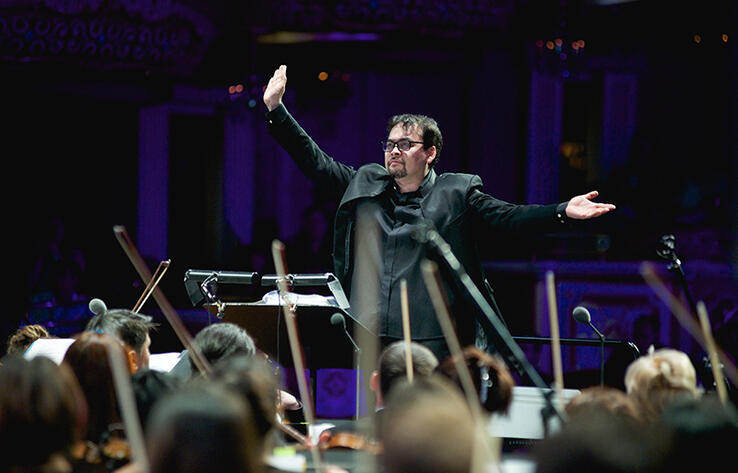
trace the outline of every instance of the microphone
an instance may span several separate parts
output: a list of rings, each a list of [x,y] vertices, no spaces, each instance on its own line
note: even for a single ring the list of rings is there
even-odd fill
[[[588,310],[582,306],[576,306],[573,311],[572,314],[575,320],[580,323],[591,327],[592,329],[600,339],[600,385],[604,386],[604,348],[605,336],[591,323],[591,316]]]
[[[583,324],[587,325],[591,323],[591,316],[589,312],[585,307],[581,306],[576,306],[573,311],[573,316],[576,321]]]
[[[107,307],[105,303],[99,298],[93,298],[88,305],[89,310],[95,315],[99,315],[106,311]]]
[[[342,314],[338,313],[334,313],[331,317],[330,321],[332,325],[336,326],[340,325],[344,330],[346,329],[346,325],[345,318]]]
[[[360,350],[358,346],[347,330],[346,325],[346,321],[344,315],[340,313],[336,312],[331,316],[330,323],[335,326],[340,326],[349,339],[353,346],[356,352],[359,352]]]
[[[355,368],[356,372],[356,386],[355,399],[356,403],[355,410],[355,419],[359,420],[360,408],[359,404],[360,396],[360,355],[359,357],[360,349],[347,330],[346,325],[346,321],[344,315],[336,311],[331,317],[330,322],[333,326],[339,326],[341,327],[353,346],[356,354]]]

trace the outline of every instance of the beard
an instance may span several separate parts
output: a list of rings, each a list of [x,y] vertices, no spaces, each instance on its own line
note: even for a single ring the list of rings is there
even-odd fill
[[[392,168],[392,166],[388,166],[387,170],[390,176],[395,179],[398,179],[406,177],[408,173],[407,172],[406,166],[400,161],[395,161],[402,165],[399,169],[397,168]]]

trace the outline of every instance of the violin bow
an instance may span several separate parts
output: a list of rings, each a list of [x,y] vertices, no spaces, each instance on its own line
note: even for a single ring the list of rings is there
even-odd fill
[[[124,358],[113,342],[104,342],[114,382],[117,397],[126,433],[126,438],[131,448],[132,461],[138,466],[138,470],[142,473],[148,473],[150,469],[144,439],[143,431],[137,409],[128,368]]]
[[[438,268],[436,263],[426,259],[421,264],[422,274],[425,282],[440,325],[455,364],[457,373],[475,422],[475,443],[472,453],[472,472],[479,472],[486,471],[489,463],[499,464],[500,457],[498,448],[493,448],[492,439],[486,432],[482,420],[489,417],[483,414],[481,402],[468,367],[452,322],[447,298],[442,285]]]
[[[551,337],[552,341],[551,345],[554,380],[554,386],[560,406],[564,403],[563,398],[563,391],[564,387],[562,362],[560,342],[558,312],[554,273],[551,271],[547,271],[545,276],[546,282],[549,318]]]
[[[211,370],[210,364],[203,355],[199,347],[192,343],[192,338],[178,315],[161,290],[154,285],[151,291],[155,300],[180,341],[188,350],[191,357],[197,369],[203,376],[207,377]],[[124,251],[143,281],[153,281],[153,278],[143,259],[130,238],[124,226],[116,225],[113,229],[116,237]]]
[[[373,209],[373,204],[364,203],[358,206],[356,212],[356,226],[354,243],[354,269],[352,278],[351,297],[351,310],[360,321],[373,321],[367,325],[368,330],[360,330],[358,324],[354,324],[354,335],[360,350],[361,358],[357,364],[359,371],[357,375],[364,373],[373,373],[377,368],[377,359],[380,351],[378,338],[375,334],[378,317],[378,310],[377,305],[379,290],[379,276],[382,264],[379,227]],[[369,422],[357,422],[357,430],[365,439],[378,440]],[[377,460],[373,454],[362,459],[362,465],[369,471],[375,471]],[[381,452],[381,443],[372,444],[377,450]]]
[[[716,386],[716,390],[720,401],[725,406],[728,400],[727,393],[727,389],[720,365],[720,358],[716,349],[716,344],[712,332],[708,314],[705,305],[703,301],[699,301],[696,305],[702,331],[706,344],[712,371]]]
[[[296,320],[296,305],[290,301],[288,296],[287,275],[286,252],[285,245],[280,241],[275,239],[272,243],[272,253],[278,277],[278,289],[288,334],[293,361],[295,365],[296,376],[301,397],[306,420],[308,424],[308,433],[311,426],[315,426],[315,420],[311,395],[305,373],[305,367],[304,354],[300,343]],[[308,435],[306,439],[308,443],[316,470],[323,471],[322,459],[315,440]]]
[[[170,264],[171,260],[167,259],[160,262],[154,274],[147,285],[145,289],[131,311],[138,313],[143,305],[149,297],[154,289],[162,278],[164,274],[167,270]]]
[[[656,273],[653,265],[648,262],[643,262],[640,267],[640,271],[642,276],[657,296],[662,300],[685,330],[709,353],[711,349],[700,327],[689,310],[685,307],[683,303],[671,293],[663,282]],[[716,343],[714,343],[712,349],[723,364],[725,373],[734,385],[738,386],[738,369],[734,363]],[[716,377],[716,382],[719,382]]]
[[[404,279],[401,280],[401,295],[402,317],[404,342],[406,371],[409,382],[413,382],[413,365],[411,341],[408,294],[407,287],[407,281]]]

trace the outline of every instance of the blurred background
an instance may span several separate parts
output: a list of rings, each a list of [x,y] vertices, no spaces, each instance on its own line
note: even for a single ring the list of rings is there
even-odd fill
[[[305,178],[266,132],[261,90],[280,63],[289,66],[285,105],[328,154],[353,167],[383,160],[378,141],[386,137],[385,121],[396,112],[422,113],[436,118],[445,137],[438,171],[480,174],[490,195],[515,203],[553,203],[597,188],[600,201],[615,203],[618,211],[560,234],[517,239],[494,236],[481,238],[488,276],[512,335],[546,337],[549,332],[544,276],[550,270],[556,275],[561,336],[594,338],[592,331],[570,317],[575,305],[587,306],[594,324],[609,338],[682,348],[701,358],[700,351],[639,274],[642,261],[650,261],[677,296],[705,302],[719,343],[735,357],[738,313],[737,164],[738,18],[734,2],[578,0],[543,1],[499,0],[421,1],[417,0],[249,1],[138,0],[0,1],[0,54],[5,255],[1,320],[4,339],[22,323],[41,322],[62,337],[75,332],[91,316],[86,303],[98,296],[110,307],[132,307],[145,287],[114,236],[113,226],[123,225],[153,272],[160,260],[172,260],[160,288],[192,328],[210,322],[209,313],[191,304],[182,281],[188,268],[274,273],[269,244],[276,237],[287,243],[289,270],[295,273],[329,273],[334,204]],[[566,370],[572,377],[598,367],[597,350],[566,347]],[[657,254],[670,234],[685,277]],[[151,352],[182,349],[163,329]],[[157,316],[159,309],[151,298],[141,311]],[[533,347],[530,356],[546,355]]]

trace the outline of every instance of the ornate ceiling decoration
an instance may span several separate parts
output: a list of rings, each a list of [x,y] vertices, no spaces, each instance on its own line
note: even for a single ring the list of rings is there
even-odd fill
[[[211,19],[173,0],[52,0],[16,1],[0,0],[0,60],[13,63],[51,63],[103,70],[152,70],[179,73],[185,73],[199,64],[216,32]]]

